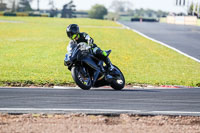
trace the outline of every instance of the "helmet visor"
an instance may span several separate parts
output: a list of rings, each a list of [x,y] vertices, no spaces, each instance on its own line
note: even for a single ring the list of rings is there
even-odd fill
[[[69,32],[67,32],[68,37],[71,38],[72,36],[73,35]]]
[[[73,34],[71,38],[74,40],[77,36],[77,34]]]

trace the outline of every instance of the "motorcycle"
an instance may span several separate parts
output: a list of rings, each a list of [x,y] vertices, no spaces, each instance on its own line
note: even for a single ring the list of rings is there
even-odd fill
[[[115,90],[121,90],[124,88],[125,84],[125,79],[122,72],[120,70],[117,66],[113,65],[114,69],[111,71],[109,71],[108,67],[105,65],[103,61],[97,58],[92,54],[91,47],[85,43],[78,43],[75,48],[73,48],[72,52],[65,55],[64,64],[71,72],[72,77],[75,82],[80,88],[84,90],[88,90],[92,87],[112,86],[111,87]],[[109,56],[111,52],[111,50],[109,50],[104,52],[108,53],[107,54],[107,56]]]

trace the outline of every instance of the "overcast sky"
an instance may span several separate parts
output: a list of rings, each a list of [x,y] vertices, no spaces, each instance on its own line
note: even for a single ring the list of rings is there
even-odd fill
[[[123,1],[128,1],[132,3],[133,5],[132,9],[141,8],[159,10],[159,9],[165,11],[174,12],[178,12],[183,11],[181,12],[186,12],[187,7],[178,7],[175,5],[176,1],[177,0],[120,0]],[[105,6],[109,9],[113,0],[74,0],[74,4],[76,5],[76,9],[79,10],[89,10],[91,7],[92,6],[96,4],[101,4]],[[64,4],[69,2],[71,0],[54,0],[54,1],[56,8],[61,9],[63,9],[62,8]],[[48,5],[49,1],[49,0],[40,0],[40,9],[48,9],[51,7]],[[31,4],[32,8],[37,8],[37,0],[33,0],[33,1]],[[186,3],[187,5],[187,2]]]

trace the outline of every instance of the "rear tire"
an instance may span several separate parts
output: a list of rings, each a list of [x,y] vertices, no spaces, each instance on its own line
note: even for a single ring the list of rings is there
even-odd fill
[[[111,87],[115,90],[122,90],[124,88],[125,84],[125,79],[123,74],[117,66],[113,66],[115,67],[115,71],[116,69],[120,74],[120,79],[112,81],[111,83]],[[121,82],[122,80],[122,84]]]
[[[84,84],[81,80],[80,78],[82,77],[79,77],[83,75],[80,75],[79,68],[80,67],[75,67],[77,66],[73,67],[72,67],[71,71],[72,77],[75,82],[81,89],[85,90],[89,90],[92,86],[92,84],[90,76],[88,78],[89,81],[88,84]]]

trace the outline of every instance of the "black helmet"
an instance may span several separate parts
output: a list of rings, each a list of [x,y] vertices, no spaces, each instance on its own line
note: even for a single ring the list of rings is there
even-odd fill
[[[79,26],[76,24],[71,24],[67,27],[66,32],[67,34],[70,39],[74,39],[73,35],[77,35],[80,31],[79,30]]]

